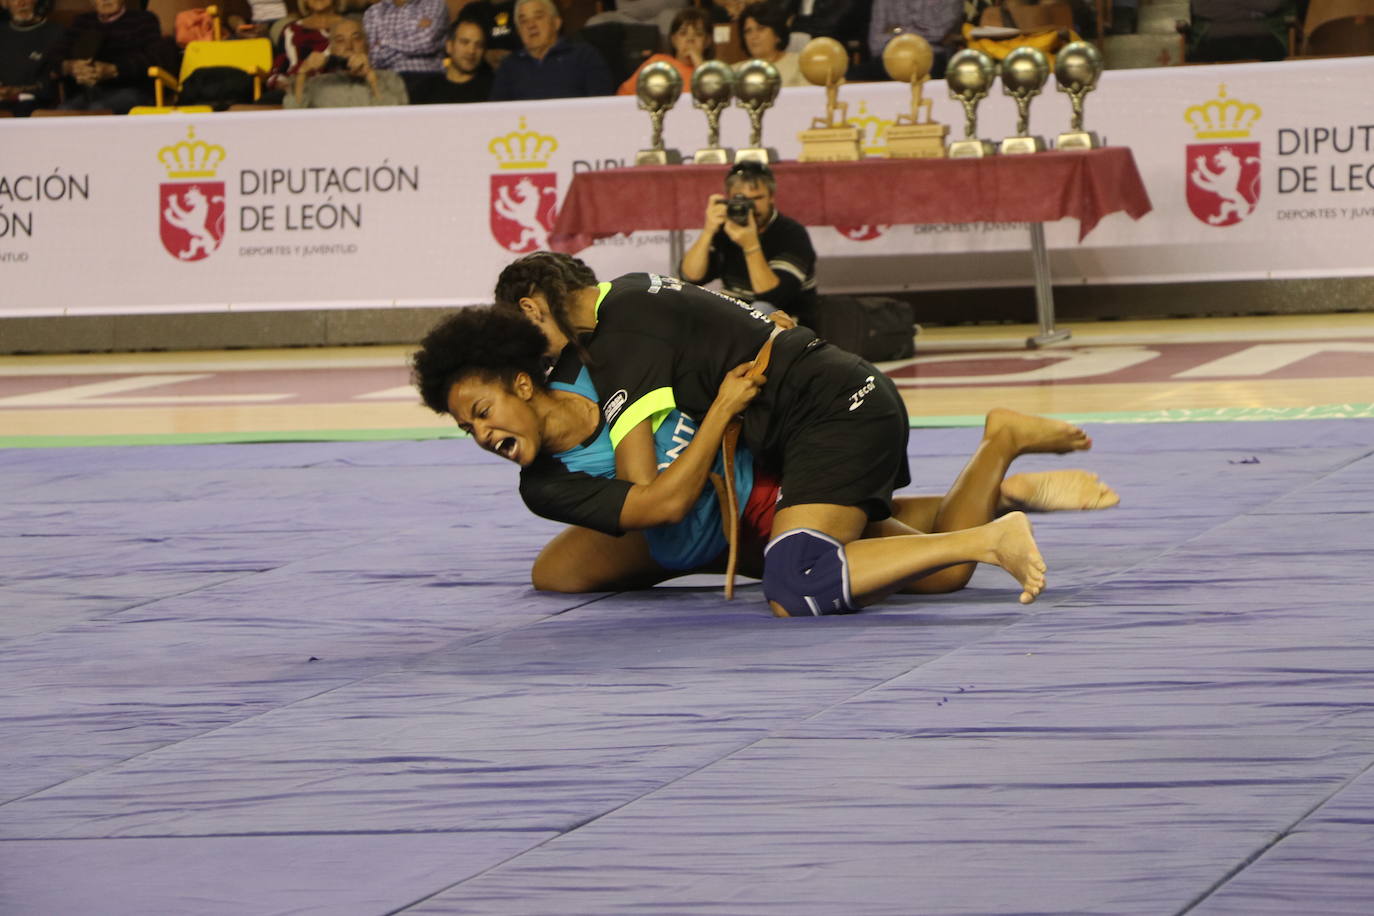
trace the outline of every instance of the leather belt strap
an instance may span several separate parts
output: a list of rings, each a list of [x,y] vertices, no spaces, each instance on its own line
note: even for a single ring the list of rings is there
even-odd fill
[[[710,474],[721,509],[723,530],[728,544],[728,555],[725,573],[725,596],[727,600],[733,598],[735,577],[738,563],[739,533],[739,506],[734,469],[735,465],[735,454],[742,429],[742,420],[739,415],[731,420],[724,433],[721,447],[723,475]],[[760,349],[746,375],[752,379],[765,375],[770,361],[773,342],[783,329],[775,327],[767,340]]]

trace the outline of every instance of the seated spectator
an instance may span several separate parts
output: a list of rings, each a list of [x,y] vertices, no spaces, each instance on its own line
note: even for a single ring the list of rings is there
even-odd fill
[[[867,69],[853,77],[857,79],[886,80],[887,76],[881,61],[883,51],[890,40],[898,34],[912,32],[926,39],[935,55],[930,77],[941,79],[952,48],[946,41],[958,33],[965,19],[963,0],[874,0],[871,11],[868,45],[871,58]]]
[[[560,37],[561,18],[552,0],[516,0],[515,19],[523,48],[507,57],[495,74],[492,101],[543,99],[593,96],[613,94],[615,87],[604,59],[591,45],[570,42]]]
[[[1292,4],[1281,0],[1193,0],[1191,6],[1192,24],[1187,58],[1193,62],[1219,62],[1249,60],[1277,61],[1287,57],[1287,37],[1285,15],[1292,13]],[[1114,6],[1113,16],[1118,15]]]
[[[857,0],[803,0],[798,9],[798,14],[792,24],[792,38],[789,44],[789,49],[798,51],[814,38],[829,37],[839,41],[848,48],[861,46],[866,43],[868,4]]]
[[[370,56],[376,68],[397,72],[406,83],[408,90],[413,90],[429,76],[443,71],[442,57],[449,21],[446,0],[380,0],[364,12],[363,23],[368,36]]]
[[[707,8],[712,20],[713,39],[716,47],[716,58],[730,65],[747,58],[741,33],[740,16],[750,0],[713,0]]]
[[[47,20],[37,0],[1,0],[0,5],[9,12],[9,20],[0,25],[0,109],[7,109],[20,116],[26,115],[35,108],[54,104],[57,98],[56,85],[46,59],[49,52],[64,33],[62,27]]]
[[[687,0],[617,0],[616,9],[599,13],[590,17],[585,24],[590,26],[606,22],[617,22],[634,25],[638,24],[653,25],[657,27],[662,39],[666,39],[671,35],[673,22],[677,13],[683,8],[689,5]]]
[[[362,25],[355,20],[342,18],[331,28],[329,53],[315,51],[298,68],[293,92],[287,94],[284,100],[285,108],[329,108],[404,105],[408,100],[407,90],[401,77],[394,72],[374,69],[369,57],[367,37]]]
[[[800,72],[800,56],[796,53],[786,51],[790,33],[787,14],[780,4],[769,2],[756,2],[746,7],[740,16],[741,28],[746,51],[750,59],[760,59],[771,63],[777,68],[782,80],[781,85],[787,87],[812,85]]]
[[[277,55],[268,83],[271,88],[288,91],[294,87],[294,79],[302,62],[315,52],[326,52],[329,46],[328,32],[342,17],[340,10],[343,0],[297,0],[299,18],[286,25],[281,35],[281,53]]]
[[[484,59],[486,31],[479,22],[461,15],[451,27],[445,45],[448,62],[443,73],[435,75],[419,86],[411,98],[411,104],[486,102],[490,97],[493,74],[491,69]]]
[[[152,83],[147,74],[151,65],[169,67],[159,20],[155,14],[142,10],[128,10],[125,0],[93,0],[93,11],[78,15],[49,53],[62,74],[66,100],[60,107],[67,110],[108,109],[124,115],[131,107],[153,103]]]
[[[486,30],[486,62],[495,71],[508,55],[520,49],[521,45],[515,25],[514,10],[514,0],[475,0],[464,5],[460,11],[464,18],[470,17],[481,23]]]
[[[713,22],[720,23],[738,23],[741,15],[748,4],[748,0],[712,0],[711,12]]]
[[[695,68],[704,61],[714,58],[714,49],[708,16],[704,10],[689,7],[679,11],[672,20],[669,39],[673,54],[653,54],[618,88],[617,95],[632,95],[636,93],[636,84],[640,71],[653,62],[667,62],[676,68],[682,77],[685,91],[690,91],[690,81]]]
[[[285,18],[290,14],[287,0],[237,0],[231,3],[221,1],[220,6],[226,9],[227,14],[225,18],[231,32],[242,37],[266,37],[273,22]]]

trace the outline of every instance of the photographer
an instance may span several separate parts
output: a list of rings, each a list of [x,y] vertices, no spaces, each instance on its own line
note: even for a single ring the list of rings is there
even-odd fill
[[[329,29],[329,53],[315,51],[303,61],[296,74],[294,89],[284,100],[285,108],[324,108],[405,105],[408,100],[406,87],[400,76],[391,71],[373,69],[370,61],[366,36],[362,25],[355,20],[345,18],[338,21]]]
[[[775,210],[775,178],[767,166],[751,160],[734,165],[725,176],[725,195],[714,194],[709,197],[703,231],[683,256],[680,277],[697,285],[719,278],[726,293],[746,301],[765,303],[795,316],[802,324],[811,324],[815,317],[815,253],[805,227]]]

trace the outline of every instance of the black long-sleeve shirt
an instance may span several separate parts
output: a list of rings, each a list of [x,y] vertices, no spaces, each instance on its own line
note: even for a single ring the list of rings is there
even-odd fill
[[[146,87],[150,85],[147,73],[150,66],[167,66],[165,47],[159,20],[155,14],[142,10],[127,9],[122,15],[112,21],[102,22],[93,11],[76,17],[67,31],[50,52],[50,59],[58,66],[67,59],[88,59],[113,64],[118,71],[116,76],[102,85]]]

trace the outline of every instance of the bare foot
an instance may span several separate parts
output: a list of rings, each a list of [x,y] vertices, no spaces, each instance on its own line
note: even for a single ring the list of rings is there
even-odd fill
[[[1095,474],[1086,470],[1071,469],[1053,471],[1020,473],[1006,478],[1001,485],[999,509],[1011,508],[1032,511],[1083,510],[1104,509],[1118,504],[1121,497]]]
[[[1025,414],[1005,408],[994,408],[986,416],[984,438],[991,439],[1000,436],[1008,436],[1016,454],[1037,453],[1063,453],[1091,448],[1093,442],[1082,429],[1065,421]]]
[[[1014,512],[988,524],[986,528],[993,537],[988,562],[994,563],[1014,576],[1023,588],[1019,601],[1025,605],[1031,602],[1044,590],[1046,565],[1034,539],[1030,521],[1023,512]]]

